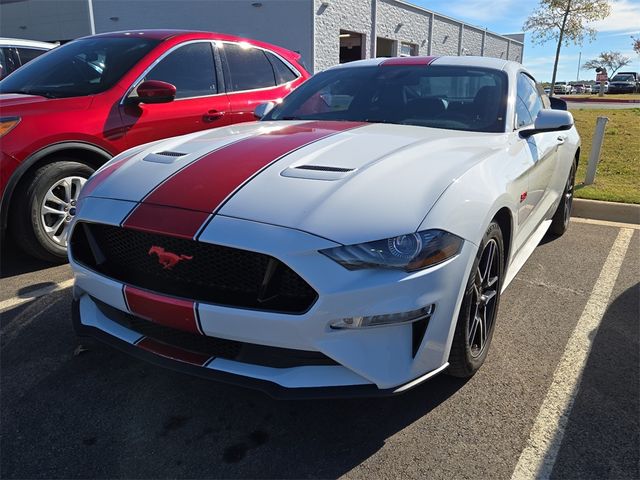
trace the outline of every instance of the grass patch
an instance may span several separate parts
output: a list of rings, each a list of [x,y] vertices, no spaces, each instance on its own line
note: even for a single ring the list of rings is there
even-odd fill
[[[580,161],[576,179],[576,197],[583,198],[619,202],[633,203],[640,204],[640,107],[630,109],[572,109],[576,127],[582,139]],[[584,182],[597,116],[605,116],[609,118],[605,132],[604,142],[594,184],[584,187]]]

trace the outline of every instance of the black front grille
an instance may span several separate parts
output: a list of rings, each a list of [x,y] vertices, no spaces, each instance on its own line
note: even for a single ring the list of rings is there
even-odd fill
[[[302,278],[282,262],[268,255],[227,247],[107,225],[81,222],[76,225],[70,244],[71,253],[76,261],[104,275],[119,281],[156,292],[203,302],[236,307],[297,314],[305,313],[316,300],[317,294]],[[183,257],[171,268],[163,268],[156,253],[150,252],[153,246]]]
[[[233,360],[244,363],[266,366],[274,368],[287,368],[303,366],[338,365],[335,361],[320,352],[266,346],[194,334],[171,328],[142,319],[130,314],[123,312],[92,298],[100,310],[110,319],[131,330],[165,344],[177,347],[188,351],[205,355],[212,357]]]

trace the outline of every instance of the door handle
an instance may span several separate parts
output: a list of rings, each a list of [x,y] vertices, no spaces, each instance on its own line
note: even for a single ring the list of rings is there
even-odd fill
[[[202,118],[204,122],[208,123],[213,122],[221,118],[225,115],[224,111],[211,110],[204,114]]]
[[[557,140],[558,144],[562,144],[565,143],[567,137],[562,135],[561,135],[557,137]]]

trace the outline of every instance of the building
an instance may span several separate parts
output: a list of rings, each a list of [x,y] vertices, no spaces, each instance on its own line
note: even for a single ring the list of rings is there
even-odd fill
[[[90,0],[0,0],[0,30],[3,36],[62,42],[94,33],[149,28],[177,28],[215,31],[244,36],[277,44],[301,53],[308,67],[314,71],[319,71],[338,63],[377,56],[420,55],[476,55],[496,57],[522,62],[524,35],[502,35],[447,17],[400,0]]]

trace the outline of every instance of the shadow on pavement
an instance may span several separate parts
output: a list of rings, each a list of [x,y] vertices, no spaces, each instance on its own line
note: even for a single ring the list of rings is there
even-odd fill
[[[387,439],[403,429],[421,428],[412,424],[456,393],[466,382],[442,375],[403,395],[395,398],[322,401],[276,401],[260,393],[226,386],[182,375],[146,364],[100,344],[87,344],[89,351],[74,354],[77,343],[70,324],[68,292],[57,292],[46,299],[15,311],[17,317],[3,324],[1,381],[3,389],[2,414],[2,478],[306,478],[333,478],[344,474],[365,461],[384,446]],[[390,450],[395,455],[406,455],[402,446]],[[44,312],[47,322],[37,322],[37,316]]]
[[[28,255],[20,249],[10,235],[6,235],[2,240],[0,247],[0,279],[8,278],[14,276],[46,269],[58,265],[47,262]]]
[[[640,299],[640,284],[636,284],[622,293],[609,307],[595,336],[567,427],[552,475],[556,479],[577,478],[583,479],[626,478],[640,478],[640,379],[639,337]]]

